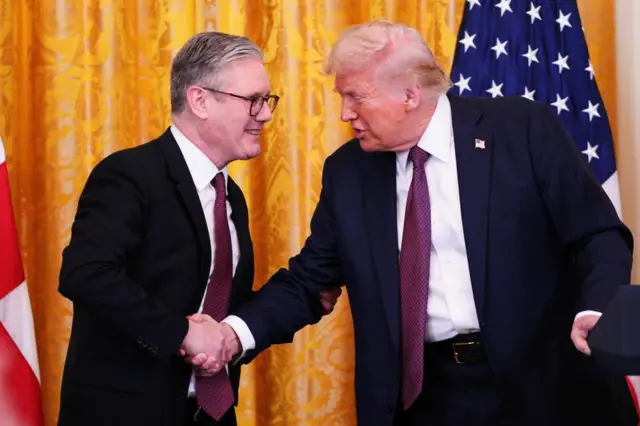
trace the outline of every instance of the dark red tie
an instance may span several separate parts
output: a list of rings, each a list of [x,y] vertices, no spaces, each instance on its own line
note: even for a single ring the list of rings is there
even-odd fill
[[[233,274],[232,251],[230,232],[227,217],[225,184],[224,175],[220,172],[213,178],[213,183],[216,193],[216,197],[214,205],[214,236],[215,246],[213,271],[205,295],[202,313],[209,315],[218,322],[222,321],[228,314]],[[198,402],[205,412],[218,421],[229,409],[233,405],[234,399],[232,388],[226,369],[223,368],[218,374],[210,377],[196,377],[196,393]]]
[[[428,293],[430,266],[431,230],[430,204],[425,165],[429,154],[416,146],[410,150],[409,157],[413,164],[413,176],[408,194],[406,208],[400,259],[402,338],[402,401],[405,409],[412,405],[422,390],[427,298]]]

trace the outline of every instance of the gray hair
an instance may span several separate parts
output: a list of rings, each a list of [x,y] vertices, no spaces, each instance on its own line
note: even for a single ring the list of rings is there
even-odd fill
[[[248,58],[264,59],[262,53],[258,46],[246,37],[211,31],[199,33],[191,37],[180,50],[174,59],[172,64],[170,80],[171,102],[172,113],[179,113],[183,111],[186,103],[186,89],[192,85],[207,83],[214,86],[220,83],[218,76],[221,70],[231,62]]]

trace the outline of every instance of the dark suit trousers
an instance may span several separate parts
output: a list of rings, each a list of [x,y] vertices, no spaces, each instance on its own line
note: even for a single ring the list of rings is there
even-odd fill
[[[202,410],[198,410],[197,400],[194,398],[188,398],[185,411],[183,426],[237,426],[237,422],[234,408],[233,407],[217,422]]]
[[[462,425],[485,426],[512,426],[506,417],[504,396],[487,362],[483,361],[477,364],[457,364],[453,356],[452,339],[446,341],[426,344],[425,350],[423,391],[411,407],[405,412],[399,409],[400,414],[395,421],[395,426],[458,426]]]

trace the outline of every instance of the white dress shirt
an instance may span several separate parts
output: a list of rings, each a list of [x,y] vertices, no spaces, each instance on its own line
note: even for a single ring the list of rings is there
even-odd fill
[[[431,155],[425,165],[430,198],[432,231],[429,290],[427,306],[426,341],[438,341],[450,338],[461,332],[479,330],[479,323],[473,295],[462,222],[452,121],[450,104],[446,95],[442,95],[439,99],[436,109],[428,126],[418,143],[419,147]],[[399,250],[401,248],[407,197],[413,175],[413,165],[408,159],[408,150],[396,154],[397,222]]]
[[[429,288],[425,337],[426,341],[438,341],[448,339],[460,333],[479,330],[479,323],[472,288],[463,230],[451,109],[447,95],[440,95],[433,117],[417,145],[431,155],[425,165],[430,197],[432,232]],[[397,221],[399,249],[401,248],[407,197],[413,174],[413,165],[408,160],[408,150],[396,154]],[[584,311],[577,314],[576,318],[587,314],[602,315],[595,311]]]
[[[173,124],[170,129],[184,158],[198,193],[208,230],[212,256],[209,277],[211,276],[215,259],[214,218],[214,205],[216,198],[216,192],[211,183],[213,179],[220,171],[215,165],[203,152],[187,139],[184,134]],[[239,243],[236,228],[231,218],[232,208],[228,198],[226,202],[227,218],[230,232],[232,249],[232,271],[234,277],[240,256]],[[229,323],[240,338],[241,334],[244,340],[240,339],[241,344],[256,346],[252,335],[244,322],[238,325],[234,319],[226,318],[222,321]],[[195,395],[195,376],[192,374],[189,390],[189,396]],[[225,190],[228,195],[228,171],[225,167],[222,171],[225,178]],[[204,300],[203,296],[198,312],[202,312]],[[240,358],[245,354],[243,352]]]

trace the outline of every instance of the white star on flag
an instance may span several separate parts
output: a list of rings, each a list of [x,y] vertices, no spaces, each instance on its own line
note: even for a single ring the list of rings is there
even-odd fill
[[[567,62],[569,58],[569,55],[563,57],[558,51],[558,58],[556,61],[552,62],[553,64],[558,66],[558,71],[561,75],[563,70],[564,69],[565,69],[569,70],[570,68]]]
[[[504,16],[505,12],[508,11],[513,13],[513,12],[510,5],[511,4],[511,0],[501,0],[500,3],[496,4],[495,7],[499,8],[501,11],[501,17]]]
[[[539,5],[536,7],[533,2],[531,2],[529,11],[525,13],[531,17],[531,24],[533,24],[534,23],[536,19],[541,20],[542,20],[540,13],[541,6]]]
[[[502,91],[503,83],[496,85],[495,81],[493,79],[492,82],[492,87],[485,92],[487,92],[491,94],[493,98],[500,96],[503,96]]]
[[[587,149],[581,152],[586,155],[588,159],[588,162],[591,163],[591,160],[595,158],[595,159],[599,159],[598,152],[597,154],[598,145],[592,146],[591,146],[590,142],[587,142]]]
[[[560,94],[556,94],[556,100],[553,104],[552,102],[551,105],[556,107],[557,108],[557,112],[558,116],[560,114],[562,110],[569,111],[569,109],[566,104],[569,98],[568,96],[564,98],[560,98]]]
[[[471,91],[471,89],[469,83],[471,77],[467,77],[466,80],[462,74],[461,73],[458,82],[457,82],[453,84],[459,88],[459,94],[462,94],[464,90],[468,90]]]
[[[528,99],[532,101],[534,101],[535,90],[533,90],[529,91],[528,87],[525,86],[525,90],[524,88],[525,93],[521,96]]]
[[[528,66],[531,66],[531,63],[534,62],[539,63],[539,61],[537,58],[537,53],[539,49],[532,50],[531,46],[529,44],[527,53],[522,55],[524,57],[528,59]]]
[[[471,47],[476,48],[475,44],[474,43],[474,39],[476,36],[476,34],[471,35],[467,32],[465,30],[465,37],[459,42],[465,46],[465,51],[466,53],[470,46]]]
[[[593,80],[595,73],[593,66],[590,60],[589,59],[589,63],[588,67],[585,68],[585,71],[589,72],[590,76],[590,79]]]
[[[496,53],[496,59],[499,58],[501,54],[503,54],[508,56],[508,54],[506,51],[506,45],[508,42],[508,40],[503,42],[501,42],[499,38],[496,39],[496,44],[492,47],[491,48],[492,51],[493,49]]]
[[[566,26],[567,27],[572,28],[571,23],[570,25],[569,19],[571,15],[571,13],[566,14],[565,16],[561,10],[560,9],[558,19],[555,21],[558,23],[560,27],[560,31],[562,32]]]
[[[599,103],[593,104],[589,99],[588,103],[588,107],[585,109],[581,111],[589,115],[589,121],[591,122],[594,116],[600,117],[598,110],[597,110],[600,104]]]
[[[474,6],[478,5],[480,8],[481,4],[479,0],[467,0],[467,1],[469,4],[469,10],[472,10]]]

